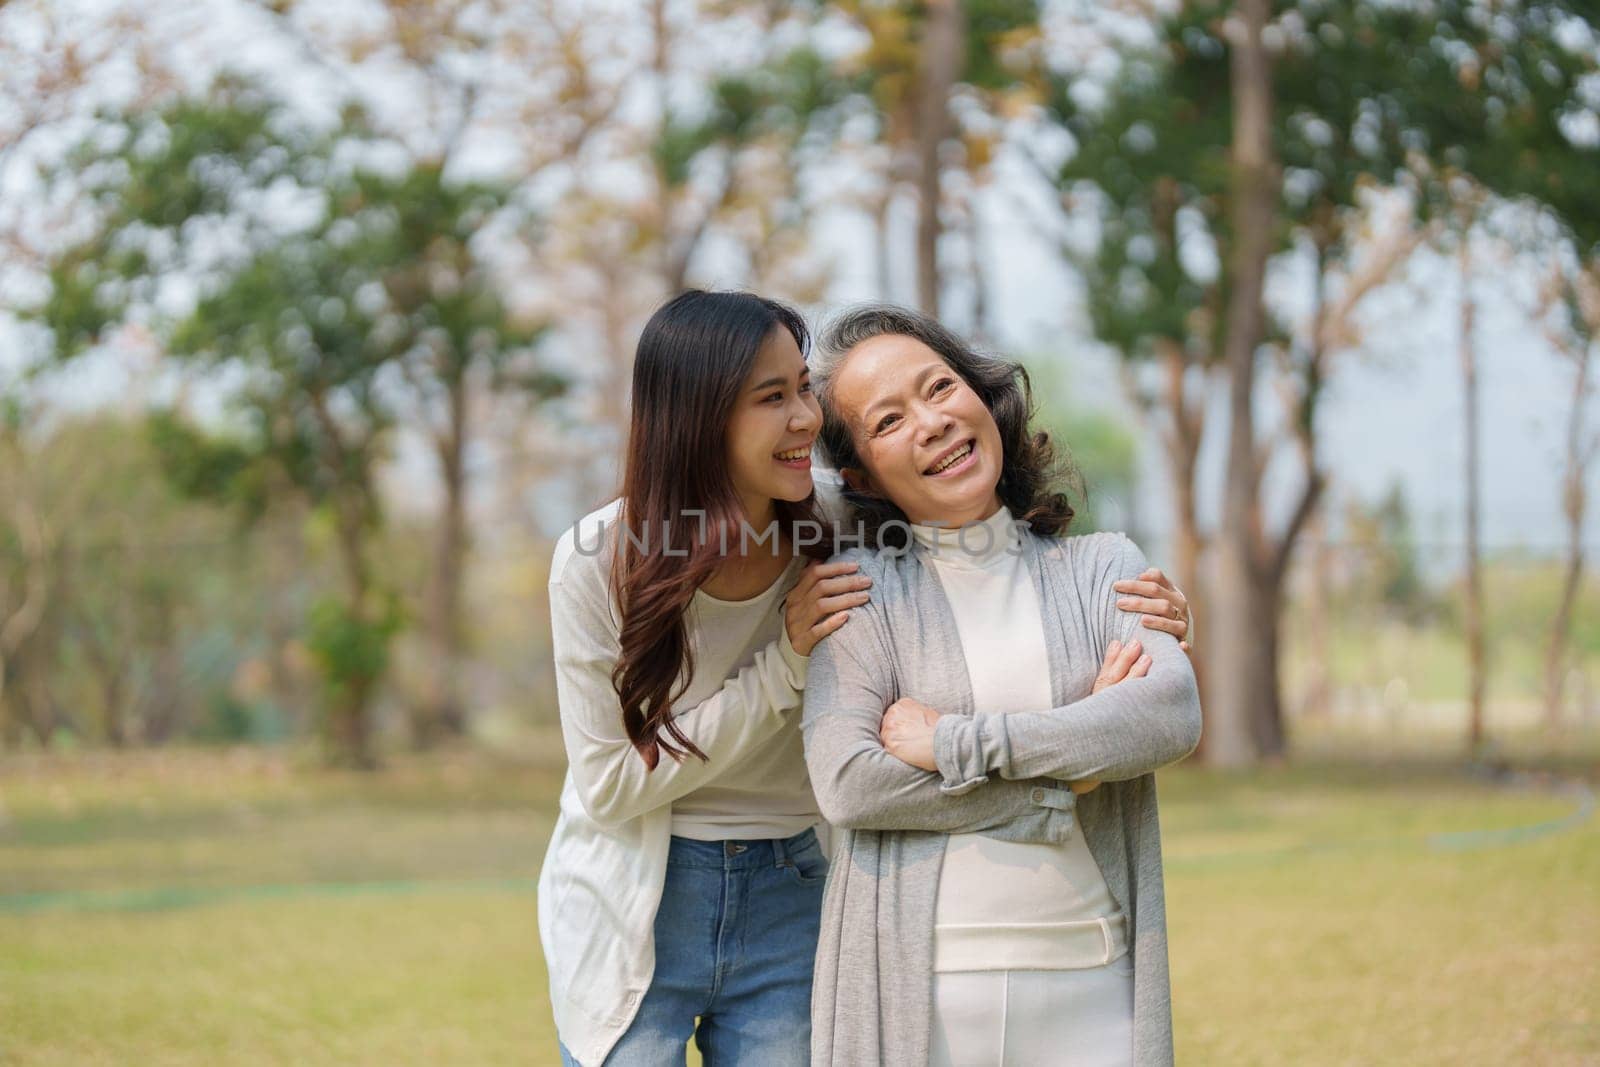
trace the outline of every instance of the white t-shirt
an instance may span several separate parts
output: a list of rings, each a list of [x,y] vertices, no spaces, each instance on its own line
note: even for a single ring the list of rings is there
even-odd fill
[[[747,749],[716,778],[672,803],[672,835],[700,840],[747,839],[785,839],[816,825],[821,819],[808,776],[797,715],[771,736]],[[783,597],[798,579],[805,561],[797,557],[768,589],[752,598],[737,602],[717,599],[701,590],[695,593],[686,621],[695,660],[695,677],[677,707],[692,707],[720,687],[722,680],[755,663],[757,654],[777,641],[784,629]]]

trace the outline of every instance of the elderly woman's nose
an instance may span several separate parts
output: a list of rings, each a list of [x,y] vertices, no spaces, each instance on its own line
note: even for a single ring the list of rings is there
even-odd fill
[[[919,432],[925,441],[935,439],[948,431],[954,421],[948,413],[929,405],[918,405],[913,410],[912,417]]]

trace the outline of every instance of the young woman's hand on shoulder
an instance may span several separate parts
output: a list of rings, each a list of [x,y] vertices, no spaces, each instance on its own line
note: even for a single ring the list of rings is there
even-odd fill
[[[1191,632],[1193,628],[1191,606],[1185,594],[1158,568],[1151,567],[1142,572],[1137,578],[1117,580],[1112,588],[1121,595],[1116,603],[1119,610],[1142,614],[1141,624],[1146,627],[1169,633],[1178,638],[1182,651],[1192,655]]]
[[[799,581],[786,598],[785,623],[790,641],[797,653],[807,657],[819,641],[842,626],[849,616],[849,609],[867,603],[870,595],[865,591],[872,584],[871,577],[857,573],[860,565],[852,560],[830,563],[811,563],[805,569]]]

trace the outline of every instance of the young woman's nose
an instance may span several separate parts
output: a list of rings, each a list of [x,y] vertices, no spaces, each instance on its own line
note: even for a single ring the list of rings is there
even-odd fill
[[[813,403],[808,403],[805,399],[797,397],[792,407],[788,423],[788,430],[792,433],[799,433],[804,432],[813,433],[818,430],[821,424],[820,409]]]

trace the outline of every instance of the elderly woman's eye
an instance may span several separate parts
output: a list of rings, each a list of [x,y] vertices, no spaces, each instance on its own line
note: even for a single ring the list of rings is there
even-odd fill
[[[949,388],[953,388],[954,383],[953,379],[947,378],[941,378],[935,383],[932,394],[937,395],[948,390]]]
[[[886,415],[878,421],[874,429],[874,433],[881,433],[891,426],[898,416],[892,415]]]

